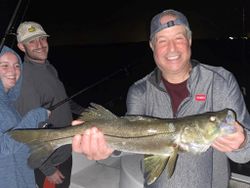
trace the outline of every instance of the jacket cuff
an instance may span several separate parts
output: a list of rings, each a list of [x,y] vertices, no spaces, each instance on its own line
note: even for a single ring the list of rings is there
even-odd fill
[[[49,166],[42,166],[38,169],[40,169],[42,173],[46,176],[50,176],[56,172],[57,168],[53,166],[47,167]]]

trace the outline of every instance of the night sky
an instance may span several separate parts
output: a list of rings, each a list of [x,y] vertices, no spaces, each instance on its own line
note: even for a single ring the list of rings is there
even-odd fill
[[[1,19],[0,32],[6,44],[14,48],[16,47],[15,32],[18,25],[21,21],[34,21],[39,22],[50,36],[48,40],[50,45],[49,60],[55,65],[59,72],[60,77],[67,87],[69,94],[73,93],[96,82],[118,70],[123,69],[120,75],[125,74],[124,80],[130,80],[124,84],[115,83],[124,88],[119,93],[126,93],[127,86],[137,79],[138,79],[150,71],[154,66],[151,50],[149,49],[148,42],[150,20],[155,14],[165,9],[172,8],[183,12],[189,20],[191,29],[193,34],[192,56],[204,63],[223,66],[234,72],[243,87],[248,88],[249,79],[248,76],[249,58],[250,14],[250,0],[239,0],[233,3],[225,0],[215,0],[203,1],[191,0],[187,1],[179,0],[160,0],[148,1],[136,0],[116,1],[112,0],[102,1],[86,1],[72,0],[67,2],[56,0],[45,0],[41,1],[23,0],[0,0],[1,10]],[[139,69],[140,75],[138,72],[133,75],[130,71]],[[8,35],[5,35],[8,27],[10,27]],[[93,98],[83,101],[87,103]],[[229,40],[230,37],[236,40]],[[99,98],[95,95],[94,99]]]
[[[220,38],[249,36],[250,30],[250,0],[240,0],[231,2],[226,0],[214,0],[204,1],[190,0],[186,1],[180,0],[156,0],[152,1],[136,0],[117,1],[113,0],[99,1],[85,1],[73,0],[69,1],[49,0],[37,1],[33,0],[14,0],[10,1],[6,0],[0,0],[2,10],[0,11],[2,23],[0,27],[0,31],[4,32],[19,2],[21,2],[15,23],[13,25],[14,31],[20,21],[29,20],[33,20],[39,22],[45,27],[47,32],[52,36],[50,41],[51,45],[79,44],[80,45],[86,44],[115,43],[140,42],[148,40],[149,23],[153,15],[165,9],[171,8],[182,11],[189,19],[194,38]]]
[[[2,24],[0,26],[0,30],[7,45],[16,48],[16,42],[15,35],[10,33],[15,33],[18,24],[22,21],[34,21],[39,22],[50,36],[48,39],[50,46],[49,59],[54,66],[58,69],[59,75],[68,90],[69,96],[83,88],[91,86],[105,77],[111,75],[118,70],[119,74],[112,77],[110,82],[105,80],[106,86],[108,94],[100,94],[94,86],[93,92],[88,95],[86,91],[77,99],[82,103],[87,104],[93,100],[103,103],[107,103],[115,98],[122,98],[123,101],[129,85],[149,72],[155,67],[154,62],[152,57],[152,53],[148,45],[149,26],[151,18],[157,13],[165,9],[172,8],[183,12],[189,20],[191,29],[193,33],[192,57],[208,64],[223,66],[233,72],[239,81],[241,86],[248,91],[250,81],[248,74],[250,52],[249,48],[250,22],[250,0],[239,0],[233,4],[225,0],[215,0],[203,1],[191,0],[187,1],[179,0],[170,1],[163,0],[145,1],[139,0],[113,1],[86,1],[72,0],[67,2],[56,0],[30,1],[32,0],[0,0],[2,10],[0,11]],[[11,25],[9,35],[5,35],[6,29]],[[236,40],[228,40],[231,36]],[[15,19],[11,19],[15,14]],[[115,92],[112,87],[116,88]]]

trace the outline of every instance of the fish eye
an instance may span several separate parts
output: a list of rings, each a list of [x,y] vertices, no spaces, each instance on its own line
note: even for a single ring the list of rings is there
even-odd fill
[[[216,117],[215,116],[211,116],[210,119],[210,121],[214,122],[216,119]]]

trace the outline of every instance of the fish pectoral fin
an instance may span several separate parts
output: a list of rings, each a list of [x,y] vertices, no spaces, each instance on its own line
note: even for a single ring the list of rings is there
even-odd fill
[[[178,149],[176,148],[175,147],[174,151],[170,156],[167,164],[167,168],[168,178],[172,178],[171,177],[173,174],[175,168],[176,162],[178,155]]]
[[[149,185],[153,183],[157,180],[164,170],[168,161],[169,157],[168,156],[154,155],[145,155],[144,158],[144,166],[145,176],[145,180],[148,186]]]
[[[28,145],[30,148],[30,155],[28,159],[28,164],[32,169],[39,168],[49,157],[54,151],[55,150],[51,143],[52,142],[41,142],[35,141],[28,144]]]

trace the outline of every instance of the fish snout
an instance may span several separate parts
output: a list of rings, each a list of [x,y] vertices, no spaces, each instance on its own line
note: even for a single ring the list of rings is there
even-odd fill
[[[222,132],[225,134],[231,134],[236,132],[236,127],[231,124],[230,124],[223,122],[221,124],[220,122],[220,126],[219,124],[221,131]]]
[[[225,122],[228,124],[232,124],[236,121],[236,117],[235,112],[231,111],[233,110],[228,110],[227,115],[225,119]]]

